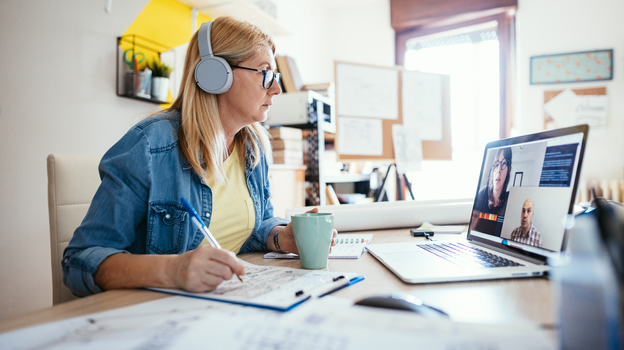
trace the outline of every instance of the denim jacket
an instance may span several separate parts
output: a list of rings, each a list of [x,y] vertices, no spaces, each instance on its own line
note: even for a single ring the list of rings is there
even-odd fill
[[[121,252],[137,254],[180,254],[197,248],[204,236],[193,224],[180,202],[181,197],[186,198],[196,210],[206,225],[210,225],[212,210],[212,191],[195,172],[179,148],[177,135],[180,119],[179,112],[165,112],[141,121],[133,127],[104,155],[99,166],[99,171],[102,182],[81,225],[76,230],[64,253],[62,262],[64,283],[75,295],[84,296],[102,292],[94,281],[94,276],[103,260],[109,256]],[[266,241],[272,227],[288,223],[286,219],[273,216],[268,177],[268,165],[263,152],[258,166],[253,166],[255,156],[250,146],[246,144],[245,163],[245,176],[249,191],[254,204],[256,219],[253,231],[241,248],[240,253],[255,251],[266,251]]]

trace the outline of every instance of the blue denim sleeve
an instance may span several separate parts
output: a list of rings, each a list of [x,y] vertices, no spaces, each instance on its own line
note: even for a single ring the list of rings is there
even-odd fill
[[[137,246],[137,227],[145,224],[147,213],[147,201],[150,184],[150,163],[149,142],[141,130],[133,128],[104,155],[99,166],[100,177],[102,182],[95,195],[84,219],[77,229],[65,250],[62,263],[64,284],[77,296],[85,296],[101,292],[100,288],[94,283],[94,276],[103,260],[113,254],[127,252],[131,246],[135,252],[140,252],[141,247]]]

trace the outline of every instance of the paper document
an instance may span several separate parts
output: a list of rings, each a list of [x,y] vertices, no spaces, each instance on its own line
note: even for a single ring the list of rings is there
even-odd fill
[[[288,313],[283,313],[191,298],[173,297],[22,329],[0,335],[0,349],[114,349],[118,350],[143,349],[244,349],[249,350],[272,349],[311,349],[347,350],[388,349],[419,348],[436,350],[461,349],[471,350],[484,349],[500,350],[533,349],[541,350],[556,349],[556,345],[547,331],[536,327],[522,326],[459,323],[446,319],[425,318],[416,313],[357,306],[352,306],[348,300],[330,297],[312,300]]]
[[[113,349],[117,350],[132,349],[178,349],[175,345],[191,325],[207,314],[230,315],[243,318],[247,315],[255,314],[265,318],[268,322],[282,314],[274,311],[179,296],[174,296],[130,306],[21,329],[0,335],[0,349],[61,349],[65,350],[78,349]]]
[[[336,83],[337,113],[340,117],[345,116],[389,119],[398,120],[398,70],[391,68],[381,68],[343,63],[338,63],[336,70]]]
[[[383,151],[383,136],[382,121],[379,119],[368,119],[342,117],[338,119],[337,151],[339,154],[350,155],[382,155]]]
[[[440,75],[413,71],[404,71],[402,77],[402,99],[403,125],[416,128],[422,140],[427,140],[438,141],[442,140],[443,123],[442,122],[442,81]]]
[[[269,266],[260,266],[241,261],[245,267],[245,275],[241,277],[244,282],[239,281],[236,277],[222,283],[213,292],[203,293],[195,293],[174,289],[146,288],[150,290],[173,294],[258,307],[282,311],[286,311],[298,305],[311,297],[318,297],[359,281],[364,278],[352,273],[331,272],[320,270],[308,270]]]
[[[194,324],[185,334],[176,345],[185,349],[195,347],[208,337],[213,348],[254,350],[269,349],[287,349],[310,350],[316,349],[337,350],[394,349],[412,349],[447,350],[451,349],[474,350],[486,349],[491,350],[533,349],[542,350],[557,348],[546,331],[533,327],[517,327],[506,325],[475,325],[456,323],[446,319],[435,319],[423,317],[416,313],[359,306],[349,306],[326,299],[307,304],[296,310],[282,315],[279,319],[268,322],[259,315],[251,315],[247,318],[211,314]]]
[[[408,128],[403,125],[396,124],[392,126],[394,153],[398,174],[406,174],[407,172],[418,171],[422,170],[421,163],[423,159],[422,142],[415,127]]]
[[[329,255],[329,259],[356,259],[360,257],[366,246],[370,243],[373,238],[373,234],[337,234],[337,241],[336,245],[332,247],[331,253]],[[275,258],[280,259],[298,259],[299,255],[292,253],[286,253],[282,254],[275,252],[270,252],[264,255],[264,259],[271,259]]]
[[[592,128],[602,128],[606,126],[608,101],[607,95],[577,95],[568,87],[544,105],[544,109],[556,122],[558,127],[564,127],[582,124],[587,124]]]

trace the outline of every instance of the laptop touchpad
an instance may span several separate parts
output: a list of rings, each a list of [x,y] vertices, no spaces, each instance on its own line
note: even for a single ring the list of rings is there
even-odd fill
[[[418,261],[425,261],[430,260],[435,261],[439,261],[439,258],[434,255],[428,253],[423,251],[417,251],[411,250],[413,251],[397,252],[387,253],[383,254],[386,261],[392,261],[400,263]]]

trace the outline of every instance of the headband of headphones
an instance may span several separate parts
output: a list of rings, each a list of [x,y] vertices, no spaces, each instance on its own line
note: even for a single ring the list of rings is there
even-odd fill
[[[200,55],[202,59],[214,56],[212,52],[210,35],[212,26],[214,21],[210,21],[202,24],[198,32],[198,43]]]
[[[195,80],[198,86],[203,90],[209,93],[216,94],[220,94],[228,91],[231,86],[233,79],[231,68],[225,59],[213,55],[210,38],[211,28],[214,21],[202,23],[198,32],[198,44],[201,60],[196,67],[195,72]]]

